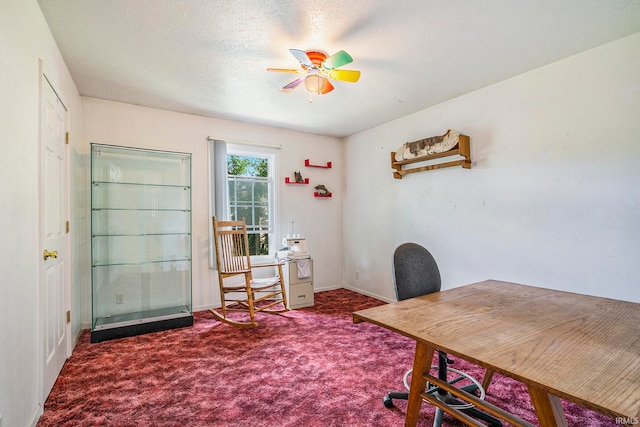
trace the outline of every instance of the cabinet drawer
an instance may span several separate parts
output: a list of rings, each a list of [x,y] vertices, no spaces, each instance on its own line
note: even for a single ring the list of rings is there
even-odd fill
[[[292,262],[294,261],[288,263],[289,267],[289,284],[305,283],[313,281],[313,260],[309,260],[309,269],[310,277],[300,279],[298,276],[298,267],[297,262]]]
[[[299,308],[313,306],[314,302],[313,284],[310,282],[306,282],[308,283],[291,284],[289,290],[288,300],[290,308]]]

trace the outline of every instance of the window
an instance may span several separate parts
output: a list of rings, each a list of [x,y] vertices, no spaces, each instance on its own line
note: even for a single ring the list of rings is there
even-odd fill
[[[234,150],[228,150],[227,159],[228,208],[230,220],[240,220],[244,218],[246,222],[251,255],[270,255],[270,233],[273,233],[272,218],[273,203],[272,190],[273,183],[270,172],[269,157],[258,153],[234,153]]]
[[[209,137],[209,178],[210,192],[209,209],[210,215],[224,220],[245,218],[247,224],[252,255],[265,258],[254,260],[259,263],[271,261],[278,248],[274,237],[278,235],[277,204],[277,190],[274,178],[277,170],[278,146],[248,145],[219,140]],[[209,225],[209,267],[216,269],[215,252],[212,227]]]

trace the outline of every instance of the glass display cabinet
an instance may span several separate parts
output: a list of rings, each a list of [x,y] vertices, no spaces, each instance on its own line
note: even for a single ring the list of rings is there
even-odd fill
[[[141,149],[98,144],[91,144],[92,325],[91,330],[91,342],[95,342],[192,325],[191,220],[191,154]]]

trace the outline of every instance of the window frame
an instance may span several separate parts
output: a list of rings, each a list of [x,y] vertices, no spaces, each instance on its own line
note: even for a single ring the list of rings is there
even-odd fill
[[[269,241],[269,253],[266,255],[251,255],[251,261],[257,263],[267,263],[273,260],[277,251],[277,245],[276,236],[280,235],[278,234],[278,204],[277,189],[278,153],[277,149],[268,147],[263,147],[256,145],[247,145],[227,142],[227,156],[232,155],[250,157],[255,157],[266,158],[268,163],[268,172],[267,176],[269,200],[269,221],[270,223],[268,235]],[[225,208],[228,216],[230,219],[230,200],[227,198]],[[228,170],[225,174],[225,184],[228,191],[229,186]]]

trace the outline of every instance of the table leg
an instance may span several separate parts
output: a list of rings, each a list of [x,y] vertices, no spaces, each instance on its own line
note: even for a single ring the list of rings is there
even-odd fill
[[[541,427],[565,427],[568,425],[560,399],[544,390],[532,385],[527,385],[530,396],[539,422]]]
[[[405,427],[416,427],[422,400],[420,393],[426,388],[426,380],[422,377],[429,372],[435,349],[432,345],[420,342],[416,342],[416,347],[410,388],[406,415],[405,422]]]
[[[484,375],[482,383],[482,386],[485,391],[485,393],[488,389],[492,379],[494,372],[491,368],[487,368]]]

